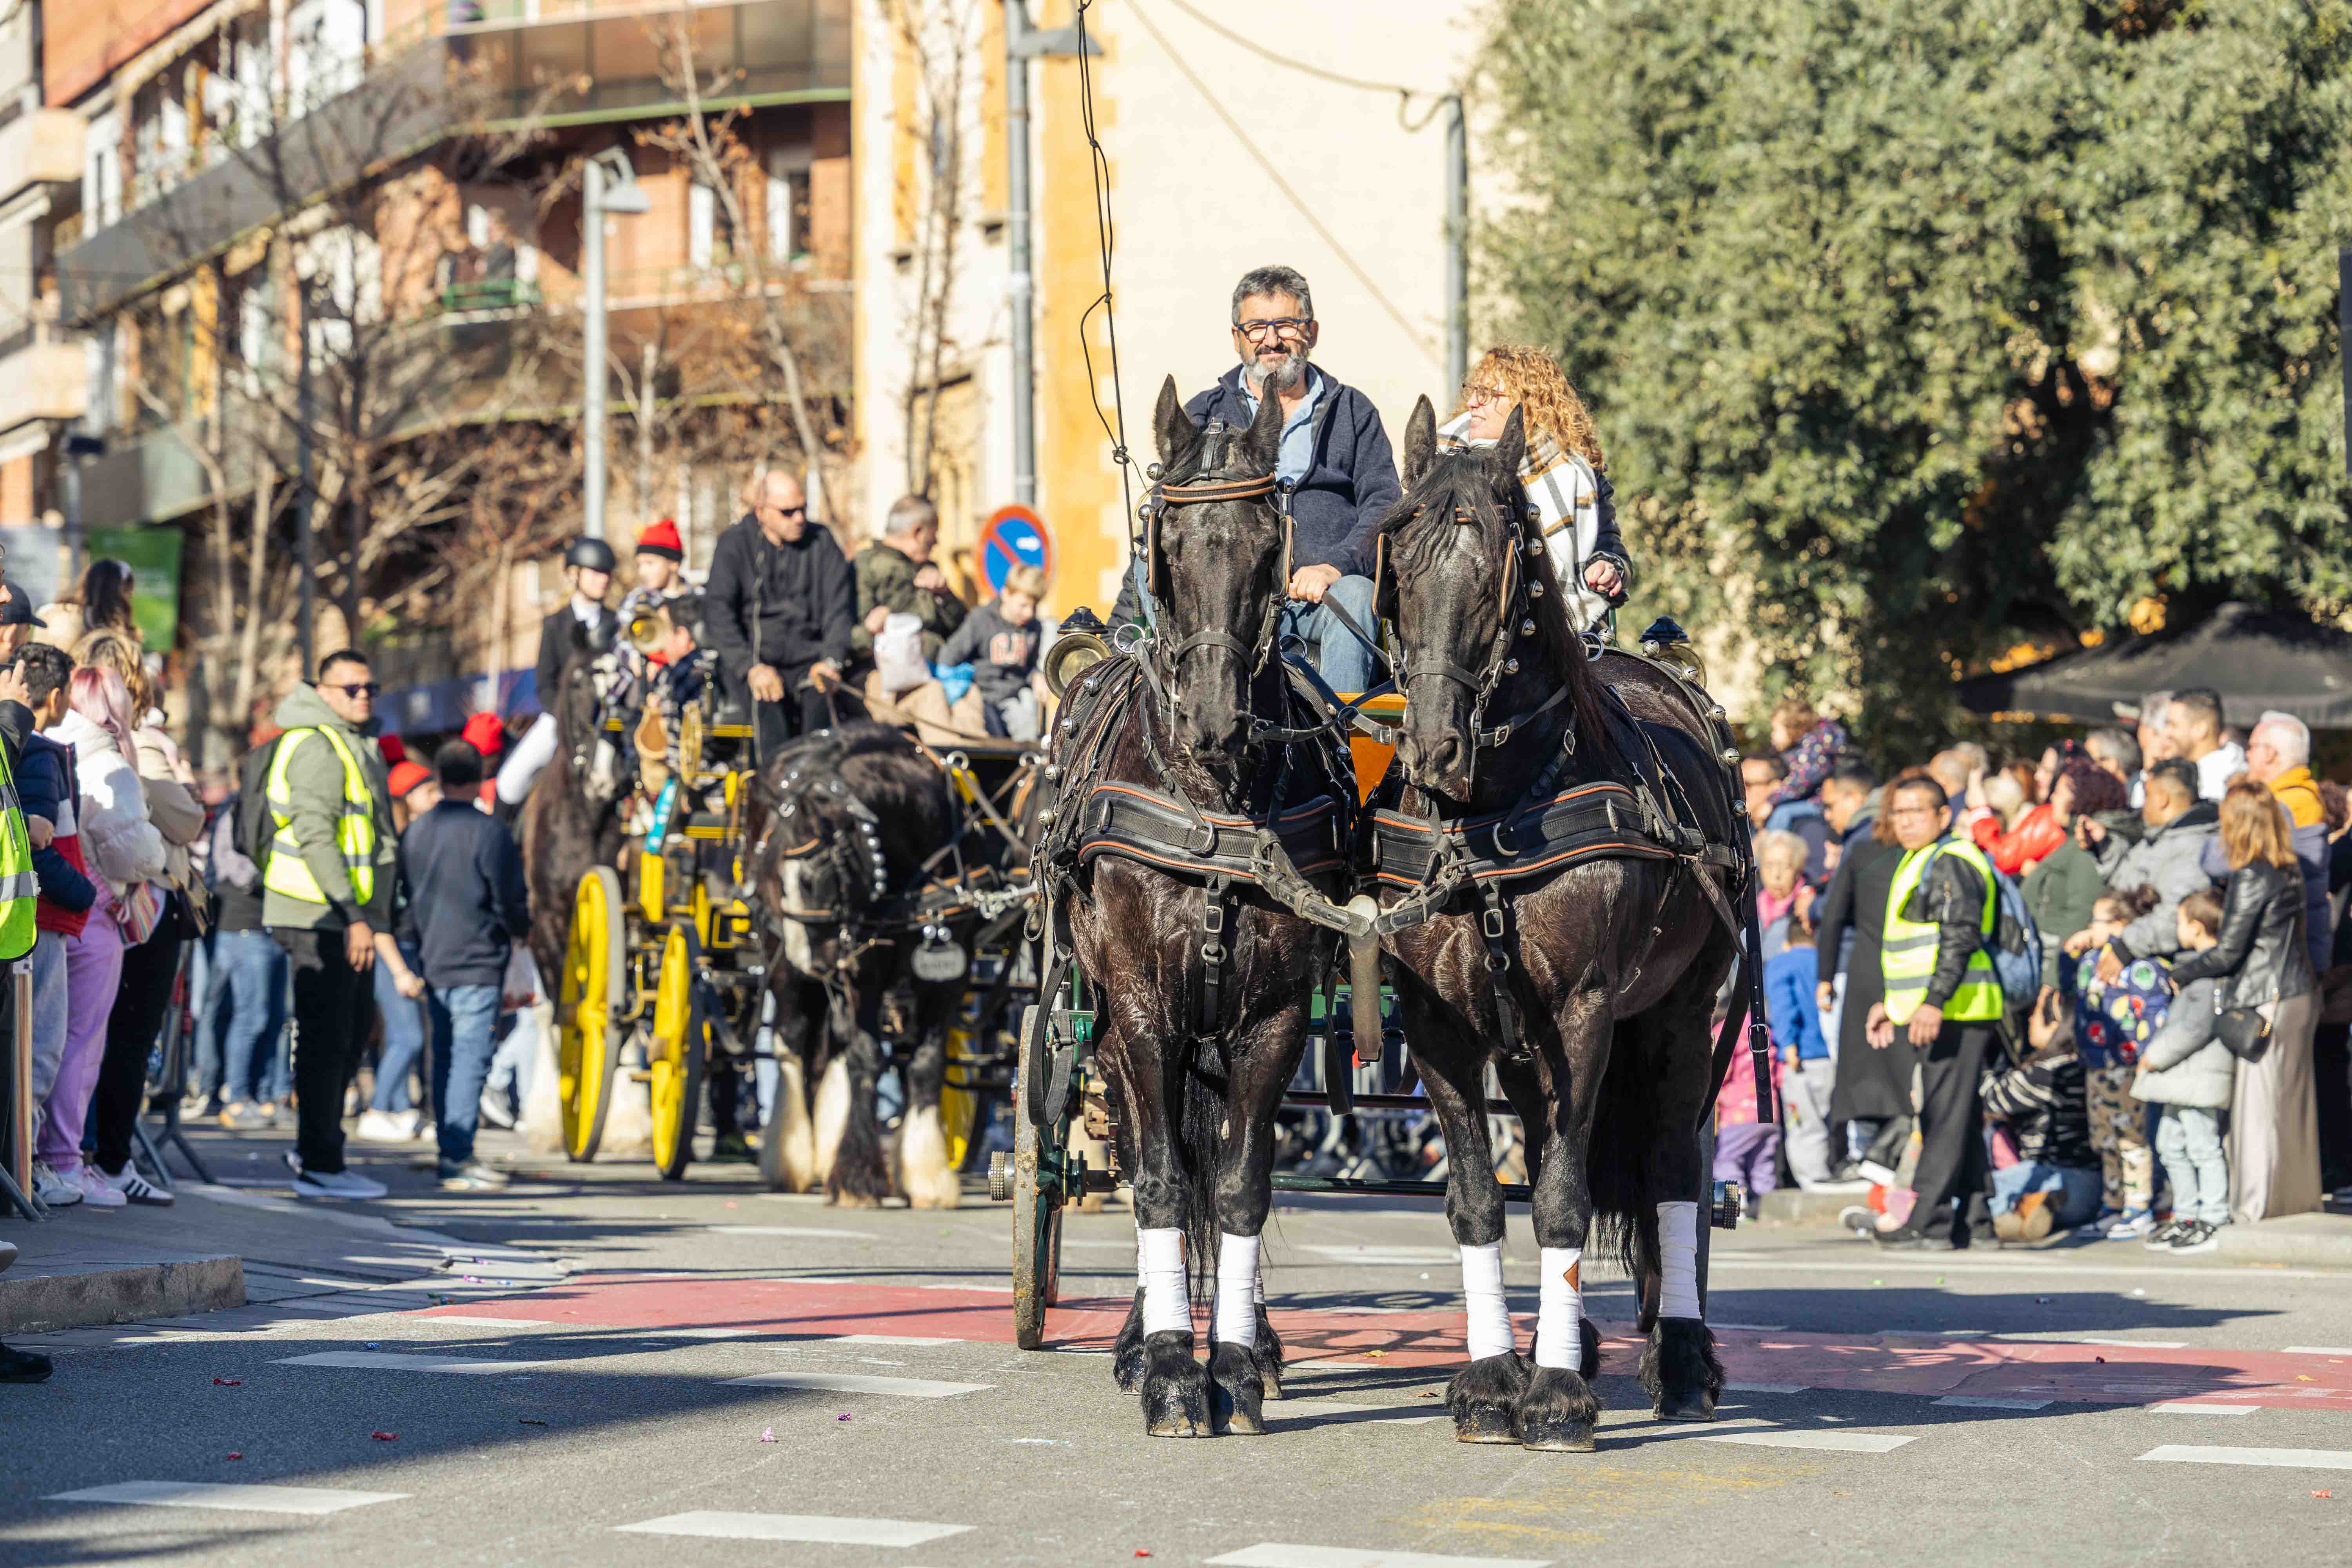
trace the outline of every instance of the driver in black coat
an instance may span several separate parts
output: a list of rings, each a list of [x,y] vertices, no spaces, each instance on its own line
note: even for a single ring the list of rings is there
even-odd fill
[[[542,712],[510,752],[497,774],[496,792],[500,809],[510,814],[527,799],[538,773],[555,754],[558,743],[555,707],[574,625],[583,627],[591,647],[602,652],[616,645],[620,628],[617,614],[604,603],[618,560],[603,539],[584,536],[572,541],[564,553],[564,574],[572,591],[566,604],[547,616],[542,623],[536,670],[536,693]]]
[[[829,531],[808,518],[803,489],[790,473],[770,469],[755,477],[747,495],[752,510],[721,534],[715,546],[703,596],[704,638],[718,660],[726,695],[752,703],[761,756],[831,721],[827,691],[839,685],[856,623],[855,582],[850,563]]]

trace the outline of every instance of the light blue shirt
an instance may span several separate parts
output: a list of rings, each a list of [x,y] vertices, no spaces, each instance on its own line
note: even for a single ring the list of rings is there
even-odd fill
[[[1330,384],[1310,364],[1307,369],[1307,394],[1296,411],[1286,419],[1281,435],[1276,468],[1276,478],[1296,484],[1304,479],[1311,466],[1313,447],[1312,418],[1329,390]],[[1244,403],[1255,417],[1259,400],[1251,395],[1245,373],[1239,386]]]

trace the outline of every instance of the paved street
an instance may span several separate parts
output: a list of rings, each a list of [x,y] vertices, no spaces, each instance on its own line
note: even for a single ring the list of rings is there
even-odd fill
[[[2088,1245],[2043,1253],[1882,1256],[1823,1232],[1751,1230],[1717,1239],[1711,1308],[1734,1383],[1714,1426],[1654,1424],[1633,1384],[1629,1288],[1597,1278],[1589,1308],[1609,1331],[1601,1452],[1582,1457],[1455,1444],[1439,1404],[1459,1335],[1457,1267],[1439,1215],[1397,1200],[1293,1203],[1269,1231],[1269,1298],[1295,1367],[1270,1436],[1150,1441],[1103,1356],[1131,1286],[1132,1226],[1121,1212],[1071,1217],[1054,1351],[1024,1354],[1010,1345],[1007,1213],[972,1193],[958,1213],[848,1212],[760,1191],[746,1167],[698,1167],[684,1185],[655,1183],[643,1167],[539,1165],[504,1198],[459,1201],[429,1191],[387,1151],[369,1167],[402,1184],[365,1210],[279,1212],[262,1185],[189,1194],[187,1218],[234,1205],[298,1237],[328,1226],[383,1251],[337,1272],[247,1258],[251,1306],[169,1322],[34,1335],[59,1359],[48,1385],[0,1390],[11,1462],[0,1482],[0,1562],[916,1564],[1162,1561],[1268,1566],[1573,1563],[1602,1548],[1631,1561],[2049,1561],[2342,1563],[2352,1524],[2352,1272],[2152,1258],[2134,1245]],[[1526,1342],[1535,1304],[1531,1237],[1515,1215],[1506,1272]]]

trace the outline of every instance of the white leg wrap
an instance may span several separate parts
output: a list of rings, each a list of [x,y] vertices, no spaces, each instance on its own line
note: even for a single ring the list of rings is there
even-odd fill
[[[1540,1289],[1535,1359],[1538,1366],[1559,1369],[1579,1369],[1581,1359],[1581,1321],[1580,1263],[1582,1249],[1540,1247]]]
[[[1260,1247],[1258,1237],[1224,1233],[1221,1237],[1214,1301],[1213,1341],[1252,1347],[1255,1346],[1257,1309],[1256,1291]]]
[[[1697,1319],[1702,1316],[1696,1281],[1697,1205],[1694,1202],[1664,1202],[1657,1205],[1662,1265],[1661,1313],[1662,1317]]]
[[[1460,1250],[1467,1324],[1467,1356],[1474,1361],[1510,1352],[1517,1347],[1504,1294],[1500,1242],[1480,1246],[1461,1246]]]
[[[1182,1252],[1182,1237],[1180,1228],[1139,1228],[1139,1276],[1144,1293],[1143,1330],[1147,1334],[1162,1331],[1190,1332],[1192,1325]]]

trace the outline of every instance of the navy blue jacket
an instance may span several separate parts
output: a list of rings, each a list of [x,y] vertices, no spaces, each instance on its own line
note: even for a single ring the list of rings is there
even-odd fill
[[[425,983],[437,990],[460,985],[501,984],[514,941],[530,932],[527,884],[520,851],[508,827],[467,801],[445,800],[410,824],[399,841],[400,879],[408,899],[399,920],[397,938],[415,950]]]
[[[60,819],[60,800],[68,786],[69,749],[34,731],[26,737],[21,767],[16,775],[20,805],[26,816],[40,816],[55,824]],[[89,879],[53,846],[33,851],[31,858],[41,896],[58,909],[73,915],[85,912],[94,905],[98,889]]]
[[[1290,499],[1294,524],[1292,568],[1328,563],[1345,575],[1370,577],[1373,569],[1378,525],[1402,495],[1394,458],[1380,416],[1370,398],[1318,366],[1328,391],[1312,416],[1312,461]],[[1237,363],[1213,387],[1188,402],[1185,412],[1198,424],[1214,416],[1231,426],[1247,427],[1253,419],[1242,390],[1243,367]]]

